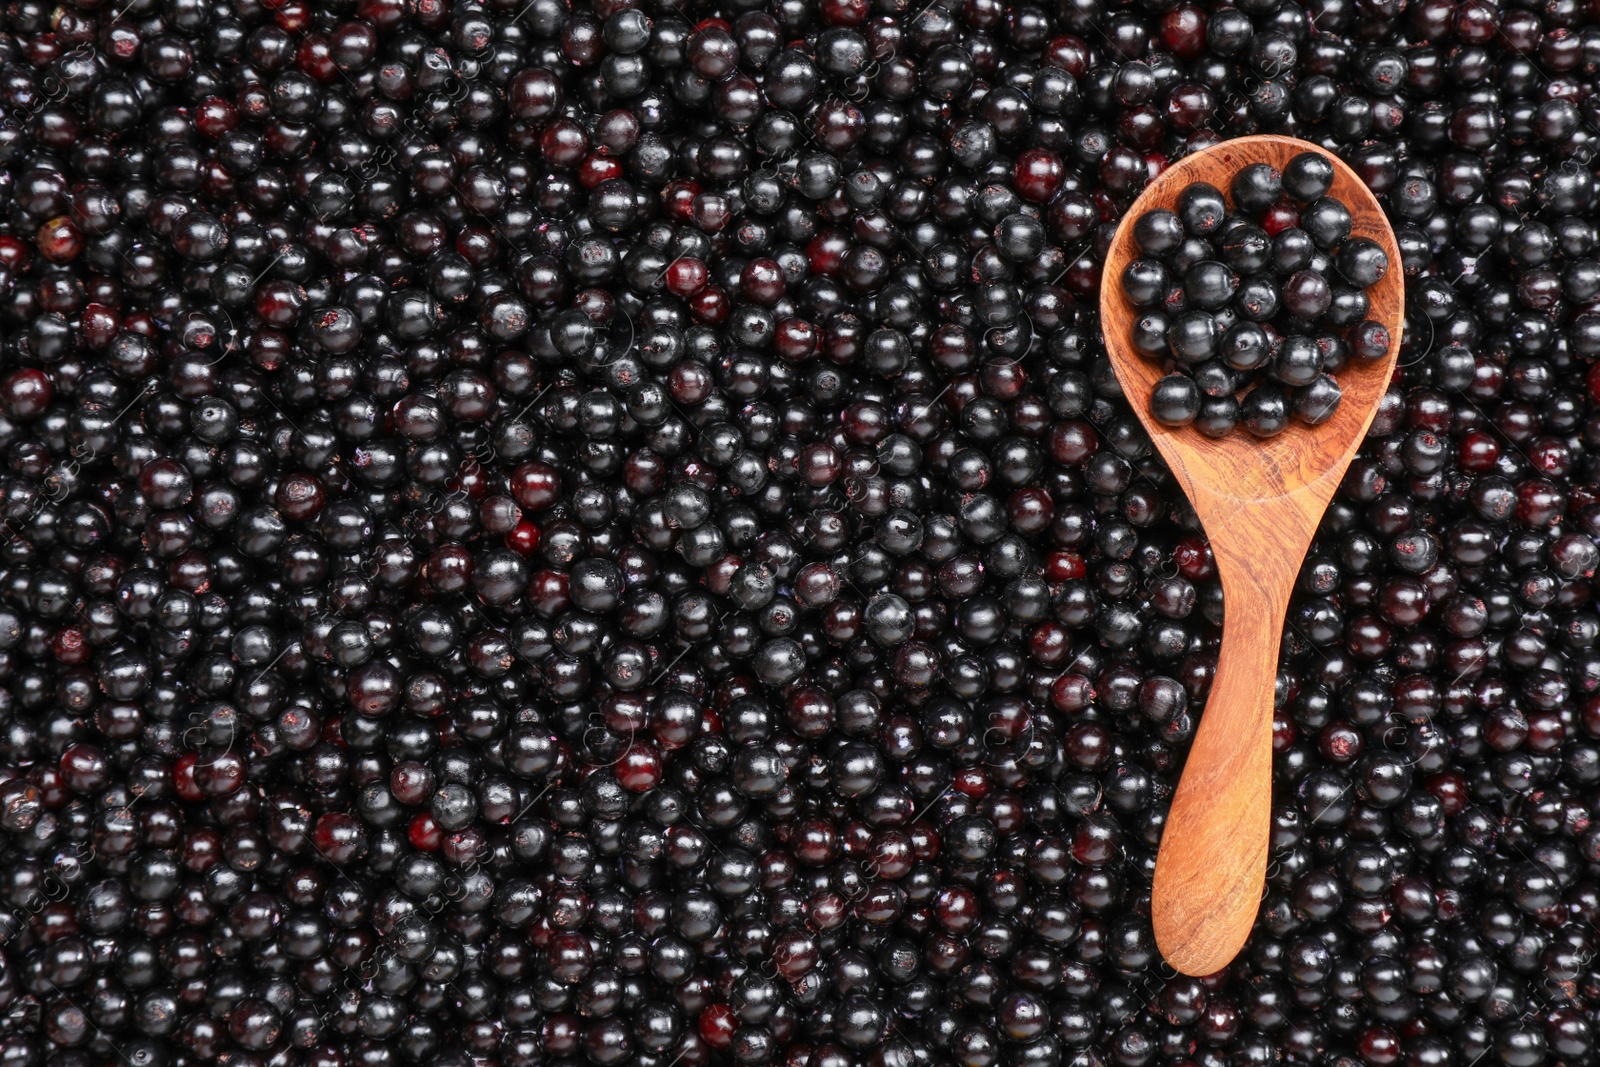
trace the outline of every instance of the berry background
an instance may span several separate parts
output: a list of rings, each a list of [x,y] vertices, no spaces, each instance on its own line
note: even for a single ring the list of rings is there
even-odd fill
[[[0,1067],[707,1067],[1000,1067],[1595,1064],[1600,898],[1600,622],[1592,599],[1600,519],[1600,258],[1595,197],[1600,11],[1577,0],[1240,0],[1238,6],[1146,0],[733,0],[723,5],[617,0],[5,0],[0,29]],[[1270,873],[1256,933],[1226,972],[1192,980],[1163,967],[1150,936],[1147,892],[1165,810],[1206,698],[1225,608],[1204,537],[1116,387],[1095,319],[1102,253],[1133,197],[1173,158],[1248,132],[1290,133],[1334,149],[1380,197],[1398,234],[1409,301],[1399,374],[1311,549],[1282,639]]]

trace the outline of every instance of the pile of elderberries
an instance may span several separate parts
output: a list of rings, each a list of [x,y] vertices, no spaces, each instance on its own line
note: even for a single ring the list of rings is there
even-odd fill
[[[1600,1002],[1600,622],[1593,590],[1600,517],[1600,256],[1595,185],[1600,29],[1577,0],[1242,0],[1230,3],[954,0],[643,0],[9,0],[0,49],[0,1067],[1144,1067],[1475,1067],[1594,1063]],[[1283,634],[1277,691],[1271,857],[1257,929],[1224,972],[1192,979],[1162,965],[1149,928],[1149,884],[1167,807],[1210,690],[1226,605],[1204,534],[1116,385],[1096,312],[1107,245],[1141,189],[1175,159],[1249,133],[1291,134],[1334,152],[1375,192],[1395,231],[1408,302],[1392,387],[1307,556]]]
[[[1163,427],[1194,426],[1207,437],[1225,437],[1241,423],[1256,438],[1277,436],[1294,418],[1311,427],[1325,423],[1338,409],[1343,392],[1335,376],[1353,357],[1366,363],[1384,358],[1393,346],[1389,329],[1370,317],[1370,291],[1388,272],[1388,256],[1374,239],[1354,235],[1350,208],[1331,194],[1334,165],[1317,152],[1305,151],[1290,159],[1282,174],[1268,163],[1240,167],[1231,182],[1234,211],[1215,185],[1193,181],[1179,192],[1175,211],[1158,207],[1142,213],[1132,226],[1139,254],[1122,270],[1122,292],[1141,312],[1133,322],[1130,340],[1137,352],[1170,368],[1151,390],[1148,410]]]

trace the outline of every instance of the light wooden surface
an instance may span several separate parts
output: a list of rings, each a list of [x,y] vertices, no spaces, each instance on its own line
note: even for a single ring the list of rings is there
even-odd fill
[[[1247,940],[1263,893],[1270,825],[1272,708],[1282,626],[1293,584],[1319,521],[1376,413],[1393,371],[1404,317],[1403,272],[1394,234],[1373,194],[1340,159],[1312,144],[1286,137],[1263,135],[1230,140],[1174,163],[1147,188],[1123,218],[1107,255],[1100,296],[1103,332],[1115,372],[1130,403],[1194,507],[1207,532],[1225,594],[1225,629],[1215,679],[1168,816],[1154,877],[1152,918],[1157,945],[1171,966],[1190,976],[1214,973],[1229,963]],[[1314,429],[1295,422],[1279,436],[1261,441],[1244,431],[1213,441],[1192,428],[1164,429],[1149,416],[1147,398],[1162,369],[1133,351],[1128,333],[1138,310],[1122,295],[1122,268],[1138,254],[1131,225],[1145,210],[1174,207],[1182,188],[1194,181],[1208,181],[1228,196],[1232,174],[1248,164],[1265,161],[1279,168],[1307,149],[1333,162],[1335,175],[1330,194],[1346,204],[1353,216],[1353,235],[1374,239],[1390,258],[1388,274],[1368,292],[1372,318],[1388,327],[1392,342],[1386,357],[1368,364],[1352,359],[1338,375],[1343,401],[1328,422]]]

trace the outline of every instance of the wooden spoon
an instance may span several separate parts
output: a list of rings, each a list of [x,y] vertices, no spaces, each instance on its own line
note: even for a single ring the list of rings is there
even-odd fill
[[[1371,423],[1393,373],[1403,318],[1403,273],[1395,236],[1374,195],[1346,164],[1314,144],[1287,137],[1262,135],[1226,141],[1173,164],[1145,189],[1124,217],[1106,256],[1100,299],[1102,326],[1110,359],[1126,396],[1205,526],[1223,588],[1227,614],[1218,665],[1202,719],[1171,805],[1153,878],[1152,919],[1157,944],[1166,960],[1180,972],[1201,977],[1227,966],[1248,938],[1262,896],[1268,850],[1271,797],[1272,713],[1281,634],[1291,590],[1320,519]],[[1147,397],[1163,370],[1133,349],[1129,332],[1137,312],[1120,288],[1123,268],[1138,255],[1131,224],[1147,210],[1174,207],[1183,188],[1196,181],[1210,182],[1230,198],[1231,177],[1244,166],[1265,161],[1281,170],[1296,154],[1316,151],[1334,165],[1331,193],[1351,210],[1354,235],[1375,240],[1389,256],[1389,270],[1369,293],[1371,318],[1388,327],[1392,345],[1383,359],[1367,363],[1351,360],[1337,376],[1344,395],[1334,416],[1317,428],[1295,422],[1275,438],[1256,440],[1243,429],[1223,439],[1209,439],[1191,427],[1169,430],[1150,417]]]

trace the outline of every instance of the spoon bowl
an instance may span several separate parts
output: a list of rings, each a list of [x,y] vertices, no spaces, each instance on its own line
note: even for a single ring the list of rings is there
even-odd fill
[[[1159,851],[1152,895],[1152,924],[1159,949],[1173,968],[1188,975],[1210,975],[1229,963],[1244,944],[1256,917],[1264,885],[1270,828],[1272,711],[1281,633],[1289,599],[1310,541],[1379,407],[1396,365],[1404,308],[1403,273],[1396,238],[1374,194],[1342,160],[1314,144],[1288,137],[1264,135],[1232,139],[1187,157],[1162,172],[1139,196],[1121,222],[1106,256],[1100,299],[1101,321],[1107,350],[1121,388],[1205,527],[1223,589],[1227,617],[1215,677],[1169,813]],[[1295,421],[1278,436],[1258,440],[1243,430],[1213,440],[1191,427],[1165,428],[1150,416],[1148,398],[1163,369],[1134,350],[1129,334],[1138,310],[1121,290],[1122,271],[1139,253],[1131,224],[1149,209],[1174,209],[1181,191],[1193,182],[1210,182],[1232,203],[1230,180],[1244,166],[1266,162],[1281,171],[1294,156],[1309,151],[1325,157],[1335,168],[1330,195],[1345,203],[1353,219],[1352,235],[1375,240],[1388,256],[1389,270],[1369,291],[1369,316],[1389,329],[1390,350],[1377,361],[1350,360],[1338,374],[1343,399],[1330,419],[1315,428]]]

